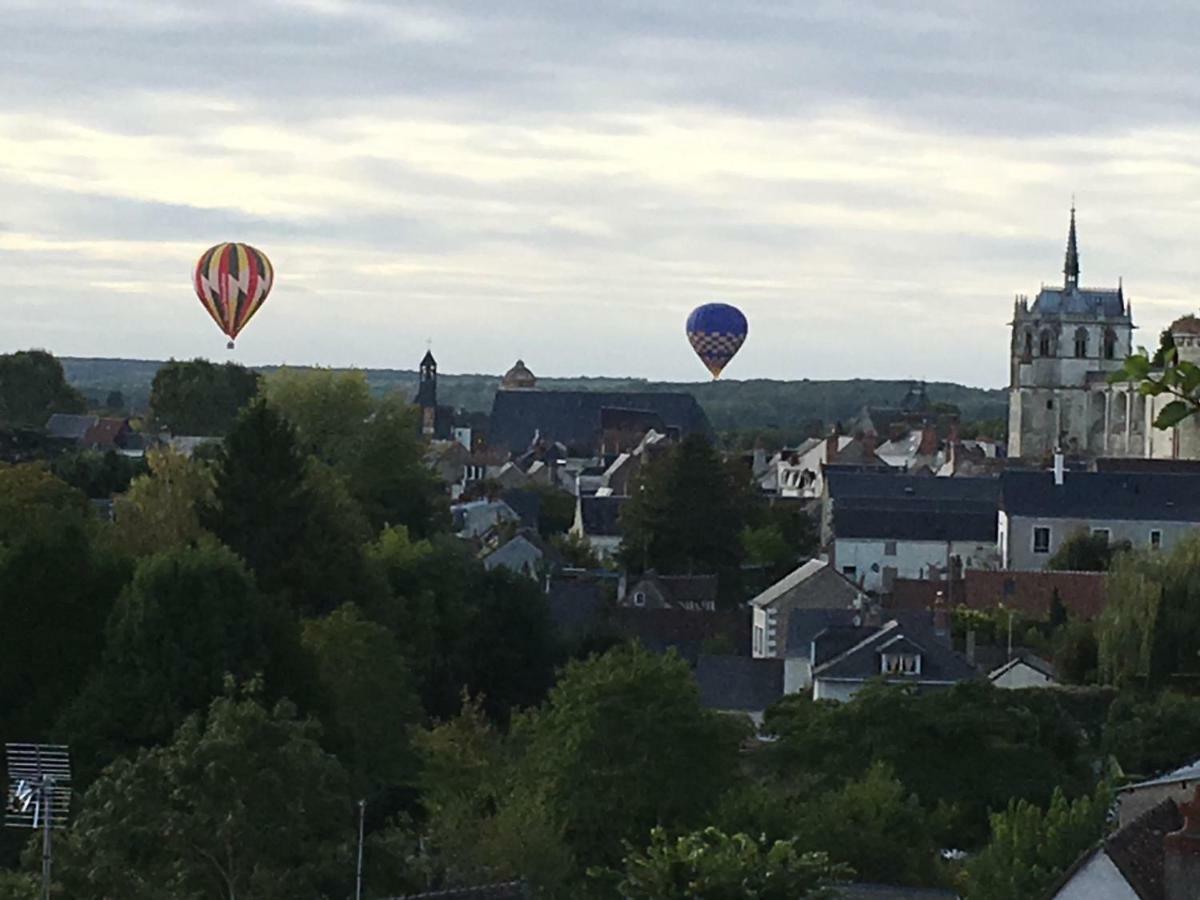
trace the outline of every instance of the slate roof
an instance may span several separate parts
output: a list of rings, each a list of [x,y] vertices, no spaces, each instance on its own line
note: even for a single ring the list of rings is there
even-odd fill
[[[849,500],[889,500],[906,502],[915,500],[965,502],[996,505],[1000,495],[1000,484],[996,478],[934,478],[892,473],[888,471],[842,471],[827,468],[826,481],[830,497],[838,504],[848,505]]]
[[[1108,837],[1104,845],[1110,858],[1141,900],[1165,900],[1164,867],[1164,836],[1183,827],[1183,818],[1174,802],[1167,800],[1151,809]]]
[[[848,649],[826,662],[822,662],[814,669],[813,678],[864,681],[881,676],[879,654],[885,645],[898,635],[907,638],[921,648],[921,672],[917,675],[897,676],[895,680],[917,683],[924,682],[957,682],[976,678],[979,674],[965,659],[935,637],[931,627],[927,630],[914,621],[904,624],[894,618]],[[818,643],[818,654],[824,653]]]
[[[994,681],[1019,665],[1024,665],[1052,680],[1058,680],[1053,665],[1049,662],[1031,653],[1022,653],[992,671],[988,675],[989,680]]]
[[[510,882],[406,895],[389,900],[522,900],[529,896],[523,881]]]
[[[99,417],[90,415],[79,415],[56,413],[50,416],[45,427],[48,434],[52,437],[69,439],[77,442],[82,441],[89,429],[97,424]]]
[[[541,504],[541,497],[537,491],[518,489],[511,489],[501,493],[500,499],[508,505],[520,518],[523,526],[535,529],[539,527]]]
[[[600,427],[604,430],[631,431],[647,432],[652,429],[662,433],[666,432],[667,426],[663,421],[662,416],[653,410],[620,408],[609,406],[600,408]]]
[[[788,631],[782,652],[785,657],[809,659],[813,637],[830,628],[852,626],[859,615],[859,611],[852,608],[837,609],[831,608],[797,608],[788,614]]]
[[[747,610],[715,612],[706,610],[618,608],[613,614],[613,624],[617,634],[636,640],[649,651],[659,653],[674,649],[683,658],[693,664],[697,661],[706,642],[719,638],[735,648],[750,648],[751,620]]]
[[[1055,485],[1052,472],[1010,471],[1001,475],[1003,509],[1011,515],[1042,518],[1200,522],[1200,475],[1136,472],[1067,472],[1062,486]]]
[[[1125,791],[1190,781],[1200,782],[1200,759],[1152,779],[1124,786],[1118,791]]]
[[[889,504],[868,508],[845,508],[839,503],[834,506],[832,521],[833,533],[836,538],[911,541],[962,541],[995,542],[997,533],[998,519],[995,509],[965,510],[955,503],[923,503],[914,509],[897,508]],[[957,480],[948,478],[935,480]]]
[[[762,712],[782,698],[784,689],[784,661],[780,659],[758,659],[742,656],[718,655],[702,655],[698,658],[695,673],[702,705],[710,709],[725,711]]]
[[[544,441],[560,441],[571,450],[589,452],[597,445],[601,430],[601,412],[604,408],[640,411],[656,415],[666,427],[678,430],[681,437],[694,432],[711,434],[712,430],[707,417],[693,396],[685,393],[641,392],[533,391],[498,391],[494,398],[488,432],[489,445],[503,448],[513,453],[520,453],[530,446],[536,433]]]
[[[628,498],[613,496],[584,496],[579,498],[581,515],[585,534],[593,536],[620,536],[622,532],[619,523],[620,512]]]
[[[822,560],[814,559],[804,563],[757,595],[751,602],[754,606],[761,607],[769,606],[797,589],[806,588],[804,593],[813,595],[801,598],[798,602],[819,601],[824,607],[851,607],[861,592],[855,585]]]
[[[552,621],[560,634],[569,635],[590,631],[598,622],[604,607],[604,591],[602,585],[591,581],[560,579],[552,582],[547,593],[547,601]]]
[[[715,602],[718,591],[718,577],[712,574],[702,575],[659,575],[655,573],[647,573],[646,577],[655,580],[668,603],[693,603],[702,604]]]
[[[1072,288],[1042,287],[1030,309],[1031,316],[1047,316],[1070,315],[1111,318],[1119,318],[1125,316],[1125,306],[1121,289]]]

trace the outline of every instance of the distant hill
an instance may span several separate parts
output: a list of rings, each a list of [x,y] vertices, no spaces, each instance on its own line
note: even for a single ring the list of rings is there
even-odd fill
[[[829,424],[854,418],[864,406],[899,406],[911,383],[907,381],[858,379],[817,381],[757,380],[708,382],[657,382],[631,378],[539,378],[539,386],[548,390],[682,391],[694,394],[717,430],[784,429],[818,421]],[[61,361],[69,382],[98,404],[110,391],[120,391],[132,409],[147,409],[151,383],[162,361],[63,357]],[[988,390],[944,382],[929,382],[926,387],[930,402],[956,405],[965,420],[1004,419],[1007,414],[1006,391],[999,389]],[[438,373],[439,402],[472,411],[489,411],[500,377],[496,375]],[[413,397],[419,377],[415,370],[367,369],[366,374],[372,389],[380,393],[397,389]],[[278,367],[259,367],[262,372]]]

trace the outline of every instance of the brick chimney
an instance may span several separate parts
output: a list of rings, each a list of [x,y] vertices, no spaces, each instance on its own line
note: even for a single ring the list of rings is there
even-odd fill
[[[825,462],[833,462],[838,454],[839,435],[835,432],[833,432],[826,437]]]
[[[936,427],[931,424],[925,424],[922,429],[922,433],[920,443],[918,449],[918,455],[925,456],[932,456],[937,452],[938,446],[938,440]]]
[[[1165,900],[1195,900],[1200,894],[1200,809],[1200,786],[1197,786],[1192,800],[1176,804],[1184,820],[1183,827],[1178,831],[1166,835],[1164,839],[1164,876]]]

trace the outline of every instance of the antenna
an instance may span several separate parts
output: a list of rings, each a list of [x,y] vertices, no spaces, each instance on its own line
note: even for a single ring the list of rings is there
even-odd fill
[[[71,775],[68,746],[64,745],[50,745],[7,743],[6,748],[8,783],[4,825],[10,827],[42,830],[42,900],[49,900],[52,869],[52,829],[65,827],[68,819],[71,793]]]

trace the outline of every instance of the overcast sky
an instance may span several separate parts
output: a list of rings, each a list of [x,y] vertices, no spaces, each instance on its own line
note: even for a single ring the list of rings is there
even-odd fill
[[[1069,204],[1077,195],[1082,283],[1110,287],[1122,276],[1145,344],[1172,318],[1197,308],[1200,274],[1200,4],[1105,0],[913,3],[738,0],[445,0],[428,4],[363,0],[0,0],[0,267],[6,286],[0,350],[40,346],[62,355],[225,358],[224,341],[191,291],[190,268],[201,251],[220,240],[247,240],[267,253],[277,269],[276,289],[231,356],[242,362],[414,367],[430,340],[444,372],[503,372],[519,355],[539,375],[599,374],[697,380],[707,376],[682,335],[686,313],[701,301],[730,300],[747,312],[752,333],[727,378],[915,377],[991,386],[1005,384],[1012,297],[1060,280]]]

